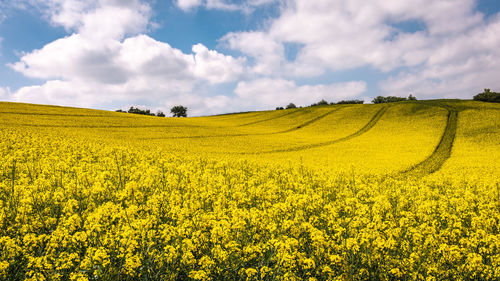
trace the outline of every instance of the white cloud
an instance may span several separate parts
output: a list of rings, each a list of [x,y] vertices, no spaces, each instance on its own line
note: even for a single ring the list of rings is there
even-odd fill
[[[192,53],[187,54],[164,43],[145,35],[129,35],[144,31],[148,23],[149,6],[138,1],[101,0],[92,2],[73,0],[49,0],[50,20],[76,32],[68,36],[54,41],[37,50],[23,54],[19,61],[8,66],[28,77],[47,80],[43,85],[24,87],[12,94],[12,100],[63,105],[73,105],[89,107],[109,107],[115,104],[146,103],[164,106],[172,105],[176,102],[196,107],[193,111],[202,114],[205,104],[214,106],[222,104],[225,99],[220,96],[212,97],[213,91],[204,91],[194,94],[195,90],[203,87],[210,88],[210,85],[236,81],[244,72],[245,59],[223,55],[200,44],[193,46]]]
[[[213,50],[210,50],[200,43],[192,47],[192,51],[194,52],[195,64],[194,73],[197,77],[208,80],[208,81],[213,84],[234,81],[242,75],[244,71],[244,65],[246,61],[242,58],[235,58],[221,54]]]
[[[42,86],[21,88],[15,95],[17,100],[42,101],[49,103],[66,105],[73,104],[83,104],[87,106],[97,106],[106,103],[145,99],[151,102],[170,99],[190,93],[197,85],[205,83],[214,84],[235,81],[243,71],[244,60],[223,55],[200,44],[193,46],[193,54],[185,54],[165,43],[157,41],[146,35],[140,35],[127,38],[122,42],[110,39],[97,44],[77,33],[48,44],[41,49],[25,55],[11,67],[29,77],[50,80]]]
[[[448,39],[432,49],[425,63],[417,67],[399,73],[382,82],[380,86],[383,92],[394,94],[413,92],[424,97],[438,97],[471,98],[473,94],[479,92],[484,88],[495,88],[500,89],[500,80],[498,79],[500,55],[500,51],[497,46],[500,46],[500,15],[498,15],[487,24],[480,25],[465,32]]]
[[[255,63],[251,71],[256,74],[271,75],[274,73],[279,72],[280,68],[285,61],[283,55],[284,49],[283,45],[275,41],[267,34],[263,32],[240,32],[236,33],[229,33],[221,39],[229,48],[238,50],[247,56],[253,57],[255,59]]]
[[[183,10],[187,11],[202,5],[204,1],[200,0],[177,0],[176,2],[177,6]]]
[[[252,71],[257,74],[270,75],[276,78],[313,77],[331,71],[335,72],[366,67],[370,67],[384,72],[395,71],[399,73],[381,84],[382,93],[405,94],[409,91],[422,93],[434,97],[444,94],[451,96],[464,97],[470,90],[469,84],[475,87],[485,84],[497,85],[496,65],[490,63],[499,60],[498,51],[500,30],[498,17],[487,22],[482,14],[475,10],[476,0],[446,0],[442,1],[426,0],[405,1],[365,0],[344,1],[340,0],[290,0],[278,18],[272,20],[263,28],[255,31],[231,32],[221,39],[229,48],[239,51],[254,60]],[[284,46],[290,43],[301,46],[292,62],[286,59]],[[399,25],[420,25],[421,29],[410,31]],[[473,76],[479,78],[467,85]],[[449,85],[452,90],[448,93],[445,85]]]
[[[273,79],[264,78],[246,82],[239,82],[235,91],[240,102],[251,108],[267,108],[274,106],[285,105],[292,102],[298,105],[309,105],[324,99],[330,101],[337,101],[342,99],[355,97],[360,95],[366,91],[366,83],[362,81],[358,81],[341,83],[336,83],[328,85],[307,85],[299,86],[293,81],[281,79]]]
[[[76,32],[84,36],[89,36],[99,38],[113,38],[120,39],[127,35],[133,35],[141,33],[147,29],[151,15],[151,7],[140,0],[21,0],[25,9],[34,8],[40,9],[50,23],[55,26],[62,26],[69,32]]]
[[[179,8],[185,11],[190,11],[194,9],[199,7],[203,7],[207,9],[221,10],[228,11],[240,11],[244,13],[250,13],[254,11],[257,7],[268,5],[275,2],[278,2],[278,0],[253,0],[239,1],[237,4],[229,0],[177,0],[176,3]]]

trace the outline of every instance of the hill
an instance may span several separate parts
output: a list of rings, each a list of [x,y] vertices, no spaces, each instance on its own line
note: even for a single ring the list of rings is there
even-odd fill
[[[407,171],[435,154],[446,154],[432,170],[439,168],[451,154],[452,145],[455,140],[457,124],[461,124],[456,142],[460,143],[472,139],[496,138],[499,130],[497,120],[499,105],[467,101],[444,101],[407,102],[381,105],[339,105],[291,109],[280,111],[267,111],[193,118],[155,118],[104,111],[36,105],[8,103],[0,103],[1,126],[6,129],[11,128],[76,139],[82,138],[89,141],[108,142],[118,145],[132,145],[160,148],[166,153],[172,152],[204,155],[217,158],[234,158],[277,163],[300,162],[308,167],[323,168],[330,171],[355,170],[362,173],[387,173],[391,171]],[[468,144],[467,151],[479,151],[483,146],[474,142]],[[478,112],[484,117],[484,122],[472,119]],[[444,136],[449,143],[442,143],[443,150],[436,150]],[[444,131],[447,127],[450,131],[448,136]],[[477,159],[481,159],[481,155],[473,155]],[[484,136],[476,135],[482,131]],[[492,162],[485,159],[480,162]]]
[[[500,105],[458,100],[435,100],[366,105],[337,105],[190,118],[163,118],[95,110],[0,102],[0,280],[44,279],[70,280],[211,280],[234,279],[264,280],[343,279],[349,280],[390,279],[469,279],[498,280],[500,276],[500,235]]]

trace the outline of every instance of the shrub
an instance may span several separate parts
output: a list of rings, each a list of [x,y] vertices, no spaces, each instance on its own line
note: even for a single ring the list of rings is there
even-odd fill
[[[362,104],[365,102],[362,100],[344,100],[337,102],[337,104]]]
[[[329,105],[329,104],[326,100],[322,99],[322,100],[318,102],[311,105],[312,106],[318,106],[325,105]]]
[[[289,103],[286,107],[286,109],[290,109],[298,107],[293,103]]]
[[[276,110],[283,110],[285,108],[281,107],[276,107]]]
[[[478,101],[493,102],[500,102],[500,93],[495,92],[491,92],[491,90],[489,89],[485,89],[483,93],[480,93],[474,96],[473,99],[474,100]]]
[[[407,99],[411,101],[415,101],[418,99],[416,97],[411,94],[410,94]]]
[[[390,96],[386,97],[380,96],[378,96],[372,100],[372,103],[376,104],[381,103],[385,103],[396,102],[408,100],[406,98],[402,97]]]
[[[148,115],[151,116],[155,116],[154,112],[153,114],[149,109],[142,110],[138,108],[130,107],[130,109],[126,112],[134,114]]]

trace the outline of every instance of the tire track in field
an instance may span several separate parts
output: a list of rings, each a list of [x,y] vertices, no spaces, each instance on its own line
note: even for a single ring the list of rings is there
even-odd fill
[[[129,128],[133,129],[134,128],[170,128],[199,127],[203,126],[189,125],[139,125],[135,126],[125,125],[108,125],[110,126],[102,125],[59,125],[43,124],[13,123],[0,123],[0,125],[13,126],[17,126],[47,128],[90,128],[95,129],[104,128],[102,129],[111,128],[125,128],[123,129]]]
[[[363,127],[354,133],[345,137],[325,142],[318,143],[299,146],[290,148],[274,150],[258,152],[248,152],[236,153],[239,154],[265,154],[272,153],[289,152],[300,151],[334,144],[346,141],[359,136],[367,132],[376,125],[376,124],[390,107],[391,106],[385,106],[375,113],[375,114]]]
[[[291,132],[301,129],[314,123],[339,110],[343,107],[338,107],[340,108],[335,108],[323,114],[305,122],[295,127],[285,130],[276,132],[264,133],[245,133],[235,134],[213,135],[208,135],[186,136],[170,137],[148,138],[142,138],[151,140],[155,139],[159,140],[166,139],[194,139],[207,138],[224,137],[228,137],[251,136],[270,135],[281,134]]]
[[[260,123],[277,119],[293,114],[302,111],[300,110],[293,110],[295,111],[287,112],[285,113],[277,116],[266,119],[251,122],[235,126],[238,127],[239,127],[251,125]]]
[[[446,126],[440,141],[431,155],[421,162],[413,166],[408,169],[398,173],[399,176],[412,176],[419,177],[431,174],[437,171],[442,167],[446,160],[450,158],[453,145],[456,135],[457,126],[458,122],[458,115],[459,111],[455,108],[447,105],[443,105],[442,107],[448,110],[448,113]]]
[[[112,118],[135,118],[131,116],[118,116],[110,114],[108,115],[100,115],[92,114],[94,115],[76,114],[71,114],[51,113],[47,113],[27,112],[13,112],[7,111],[9,112],[0,112],[0,114],[22,115],[26,115],[45,116],[51,116],[72,117],[83,117]]]

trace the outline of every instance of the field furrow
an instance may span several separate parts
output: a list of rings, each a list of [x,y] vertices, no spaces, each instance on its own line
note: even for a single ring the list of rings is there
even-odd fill
[[[290,111],[280,115],[265,119],[262,120],[254,121],[247,123],[239,125],[237,126],[239,127],[252,125],[264,122],[266,122],[281,118],[290,115],[295,114],[301,112],[300,110],[292,110]]]
[[[457,128],[458,116],[458,112],[455,108],[448,106],[445,107],[448,111],[447,123],[442,136],[439,143],[436,147],[432,154],[423,161],[417,164],[409,169],[402,172],[403,175],[408,176],[412,176],[421,177],[435,172],[440,169],[449,157],[450,157],[456,133]]]
[[[287,152],[298,151],[330,145],[349,140],[356,137],[361,135],[371,129],[380,119],[390,106],[386,106],[377,111],[376,113],[364,127],[352,134],[341,138],[329,141],[324,142],[305,145],[294,147],[282,149],[273,150],[257,152],[243,152],[240,154],[253,154],[274,153]],[[320,117],[320,119],[326,116],[326,115]],[[307,124],[308,125],[311,123]],[[299,128],[301,127],[296,127]]]

